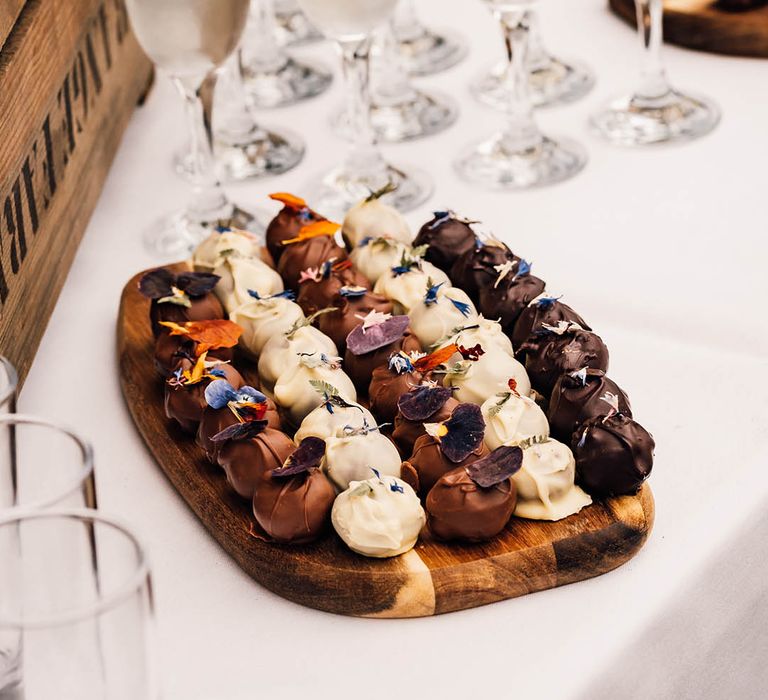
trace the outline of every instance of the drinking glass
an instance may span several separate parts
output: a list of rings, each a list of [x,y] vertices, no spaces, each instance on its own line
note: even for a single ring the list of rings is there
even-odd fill
[[[86,508],[36,511],[13,511],[0,517],[0,649],[0,700],[157,700],[158,694],[152,665],[153,607],[149,568],[144,548],[128,528],[118,521]],[[8,641],[16,654],[5,654]]]
[[[448,69],[463,59],[467,53],[467,43],[458,33],[447,30],[434,31],[424,26],[416,13],[414,0],[400,0],[394,16],[394,30],[398,48],[410,73],[414,75],[427,75]]]
[[[350,207],[374,192],[382,190],[389,185],[392,190],[381,199],[403,211],[414,208],[428,197],[432,190],[431,182],[426,174],[418,170],[391,165],[384,160],[378,148],[370,120],[369,61],[373,32],[390,18],[398,0],[299,0],[299,4],[312,22],[328,37],[335,40],[342,56],[353,145],[344,163],[322,177],[309,184],[307,198],[314,208],[327,216],[342,217]]]
[[[251,8],[242,43],[242,60],[244,83],[250,101],[256,108],[271,108],[289,105],[320,94],[330,86],[332,79],[331,71],[314,61],[310,64],[296,60],[285,51],[277,36],[274,4],[273,0],[251,0]]]
[[[620,145],[633,146],[689,140],[708,134],[720,121],[720,111],[716,104],[708,98],[676,90],[669,82],[661,56],[663,0],[636,0],[637,27],[643,48],[643,57],[639,85],[633,94],[617,98],[589,119],[593,131],[607,140]]]
[[[11,362],[3,356],[0,356],[0,415],[7,413],[13,413],[16,409],[16,405],[18,381],[18,376],[15,368]]]
[[[278,34],[284,45],[301,45],[321,40],[323,37],[309,21],[299,7],[296,0],[276,0],[275,9],[275,16]]]
[[[226,196],[216,175],[213,162],[211,116],[213,93],[217,70],[237,46],[247,18],[249,0],[127,0],[127,8],[137,39],[156,66],[168,74],[184,102],[190,135],[192,155],[192,192],[186,208],[158,221],[145,235],[145,243],[152,252],[162,257],[179,257],[188,253],[217,226],[227,225],[251,230],[258,227],[252,216],[235,206]]]
[[[376,32],[371,59],[371,124],[378,140],[390,142],[399,142],[436,134],[452,125],[458,116],[458,109],[455,99],[437,91],[426,91],[415,87],[410,79],[405,63],[398,49],[392,21]],[[350,133],[349,114],[342,110],[333,120],[333,126],[337,132],[349,139]]]
[[[507,126],[503,131],[467,149],[455,162],[456,171],[467,180],[486,187],[509,189],[521,189],[552,184],[572,177],[583,168],[587,160],[586,152],[581,145],[569,139],[553,139],[541,133],[534,119],[529,93],[527,59],[530,27],[536,0],[484,0],[499,22],[503,31],[509,66],[507,74],[508,82]]]
[[[585,95],[593,88],[595,81],[592,71],[581,62],[567,62],[549,53],[544,44],[541,36],[539,12],[534,8],[531,14],[531,23],[529,31],[527,65],[530,100],[535,107],[545,107],[569,103],[577,100]],[[508,62],[502,61],[473,81],[470,88],[475,97],[482,102],[496,109],[506,110],[509,99],[507,88],[509,84],[507,73],[510,69]]]

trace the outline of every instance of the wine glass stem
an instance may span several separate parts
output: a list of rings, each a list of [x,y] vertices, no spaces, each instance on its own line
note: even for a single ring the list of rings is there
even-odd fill
[[[643,48],[643,56],[640,81],[640,86],[637,92],[637,96],[651,99],[661,97],[669,91],[669,85],[661,56],[661,47],[663,36],[663,0],[635,0],[638,30]]]
[[[275,73],[287,62],[287,56],[277,40],[274,0],[252,0],[246,31],[244,62],[253,73]]]
[[[529,90],[528,65],[528,53],[532,10],[500,10],[495,13],[500,22],[504,35],[508,64],[506,74],[508,101],[507,108],[508,122],[505,134],[506,147],[511,151],[523,151],[534,147],[541,142],[541,134],[533,118],[533,110]]]
[[[190,175],[192,190],[186,213],[191,220],[198,222],[210,222],[229,218],[232,208],[215,174],[212,146],[212,134],[210,112],[205,110],[202,96],[204,91],[212,93],[214,79],[202,81],[197,89],[192,88],[175,78],[174,83],[184,100],[185,110],[190,135],[191,155],[191,170]],[[211,94],[206,94],[206,99],[212,100]]]
[[[404,41],[408,41],[416,39],[424,32],[417,15],[414,0],[400,0],[396,8],[393,16],[394,32],[398,40]]]
[[[374,96],[374,104],[387,106],[399,104],[415,99],[415,92],[410,82],[407,70],[402,56],[398,50],[393,20],[379,30],[374,51],[371,92]]]
[[[214,111],[218,114],[224,114],[228,117],[221,124],[217,119],[216,130],[217,139],[229,145],[246,145],[266,138],[266,134],[259,126],[253,113],[252,107],[249,103],[243,80],[242,49],[238,49],[225,63],[221,69],[217,83],[215,99],[217,103]]]
[[[377,175],[385,171],[386,167],[377,146],[370,119],[371,98],[370,93],[370,51],[372,40],[370,36],[362,40],[338,41],[342,57],[344,79],[346,83],[347,105],[347,113],[353,140],[353,144],[346,158],[345,165],[348,174],[359,179],[375,179]]]

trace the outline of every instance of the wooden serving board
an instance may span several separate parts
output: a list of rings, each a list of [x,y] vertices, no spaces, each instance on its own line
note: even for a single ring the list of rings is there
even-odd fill
[[[664,40],[685,47],[708,52],[742,56],[768,57],[768,5],[745,11],[727,11],[720,8],[714,0],[664,0]],[[635,0],[609,0],[610,9],[631,24],[636,27]]]
[[[487,543],[473,545],[445,544],[421,537],[415,549],[394,559],[374,560],[353,553],[332,533],[316,544],[292,547],[266,543],[250,535],[252,519],[249,506],[228,487],[222,470],[206,461],[192,439],[172,427],[163,414],[163,387],[153,368],[153,341],[148,320],[149,303],[136,289],[141,273],[132,278],[123,290],[117,327],[119,371],[123,394],[137,427],[161,469],[216,540],[254,580],[286,599],[324,611],[355,616],[398,618],[426,616],[470,608],[590,578],[608,572],[629,560],[642,547],[654,523],[654,500],[647,484],[636,496],[616,498],[590,506],[578,514],[558,522],[531,521],[514,518],[503,534]],[[236,364],[245,377],[254,370],[243,361]]]

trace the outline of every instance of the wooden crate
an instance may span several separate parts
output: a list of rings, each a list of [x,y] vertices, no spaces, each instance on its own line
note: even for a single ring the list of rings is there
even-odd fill
[[[29,368],[132,111],[151,80],[151,66],[131,33],[123,0],[27,0],[0,51],[0,352],[15,363],[22,381]]]
[[[0,48],[1,48],[12,29],[25,3],[25,0],[0,0]]]

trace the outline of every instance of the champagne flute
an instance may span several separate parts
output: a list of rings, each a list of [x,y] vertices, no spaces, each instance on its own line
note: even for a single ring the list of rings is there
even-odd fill
[[[300,45],[322,40],[322,36],[306,17],[295,0],[276,0],[275,11],[275,17],[277,25],[277,30],[284,45]]]
[[[466,55],[468,50],[466,41],[457,33],[447,30],[434,31],[424,26],[416,12],[414,0],[400,0],[394,16],[394,31],[398,47],[408,70],[413,75],[426,75],[446,70],[461,61]]]
[[[633,94],[617,98],[589,119],[593,131],[608,141],[621,145],[633,146],[691,140],[709,133],[720,121],[720,111],[716,104],[708,98],[676,90],[669,82],[661,56],[663,8],[663,0],[635,0],[639,36],[643,47],[643,59],[639,84]]]
[[[536,107],[545,107],[566,104],[577,100],[586,95],[594,86],[595,80],[592,71],[581,62],[567,62],[549,53],[544,44],[541,34],[539,11],[534,7],[531,16],[531,24],[529,32],[527,65],[531,103]],[[470,88],[474,96],[480,101],[496,109],[506,110],[509,98],[506,88],[509,83],[507,74],[510,69],[508,62],[502,61],[473,81]]]
[[[212,154],[211,103],[217,70],[236,48],[246,22],[249,0],[127,0],[127,8],[137,39],[156,66],[168,74],[184,102],[190,132],[192,155],[192,192],[186,208],[157,222],[146,234],[145,243],[153,253],[166,257],[177,257],[187,254],[218,225],[229,225],[240,228],[256,227],[253,217],[239,209],[227,198],[215,173]]]
[[[459,175],[471,182],[487,187],[509,189],[522,189],[552,184],[572,177],[583,168],[587,160],[586,152],[580,144],[566,139],[555,140],[541,133],[534,119],[529,93],[528,66],[527,60],[529,33],[536,0],[484,0],[499,22],[503,31],[509,64],[507,94],[507,127],[488,139],[470,147],[456,159],[455,167]]]
[[[398,0],[299,0],[299,4],[312,22],[327,36],[336,41],[342,57],[344,73],[347,82],[348,112],[354,140],[352,148],[343,164],[309,185],[308,199],[314,208],[328,216],[342,217],[349,208],[374,192],[389,189],[382,199],[402,211],[414,208],[431,194],[432,184],[428,176],[419,170],[397,167],[386,162],[379,151],[370,120],[369,64],[373,32],[390,18]]]
[[[331,84],[332,76],[329,70],[316,62],[306,63],[296,60],[285,51],[277,36],[274,4],[273,0],[251,0],[251,8],[242,43],[242,61],[244,84],[250,101],[256,108],[269,108],[285,106],[316,96],[326,90]]]

